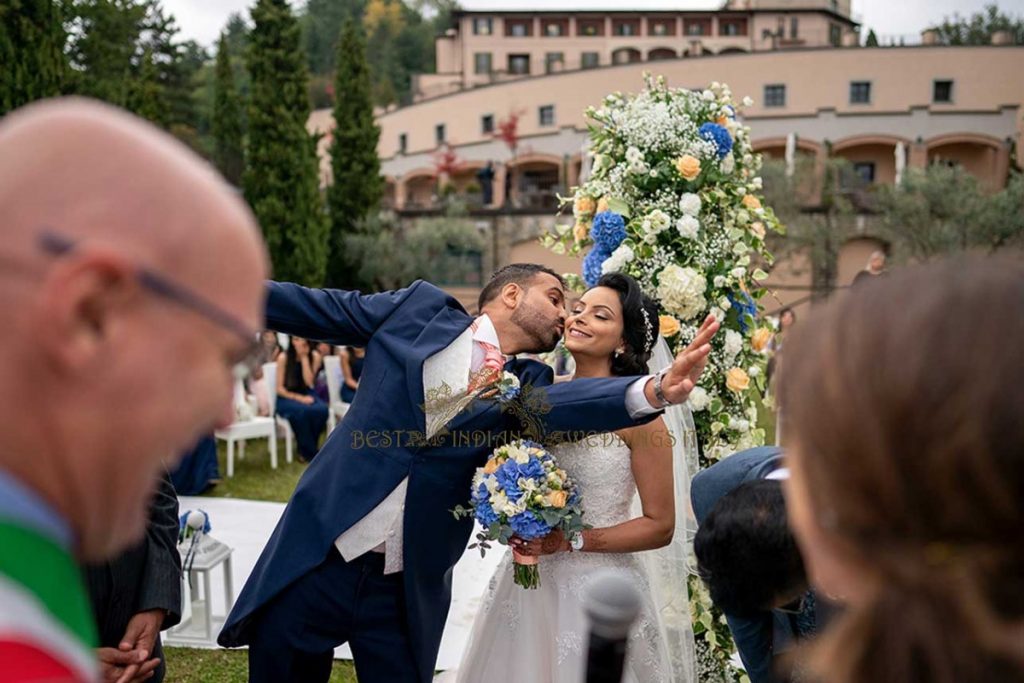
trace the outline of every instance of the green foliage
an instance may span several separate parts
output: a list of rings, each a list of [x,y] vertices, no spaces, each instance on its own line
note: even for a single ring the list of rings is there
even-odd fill
[[[214,162],[228,181],[235,185],[240,185],[244,164],[244,132],[242,116],[242,102],[237,90],[226,33],[222,33],[219,41],[216,64],[215,97],[211,129],[214,142]]]
[[[1018,16],[1014,17],[1000,11],[996,3],[989,4],[980,12],[964,17],[956,13],[951,17],[946,17],[941,24],[935,27],[941,44],[950,45],[989,45],[993,34],[997,31],[1009,31],[1013,36],[1013,44],[1024,45],[1024,17]]]
[[[285,0],[258,0],[251,13],[254,23],[248,53],[248,68],[252,81],[249,103],[249,135],[243,184],[246,196],[261,226],[271,254],[275,277],[312,286],[322,285],[326,265],[328,228],[319,190],[319,164],[316,152],[316,138],[308,133],[305,126],[310,113],[307,91],[307,69],[299,44],[299,27]]]
[[[1010,178],[1006,188],[995,194],[987,193],[973,176],[959,167],[934,164],[925,169],[909,169],[899,186],[882,188],[879,197],[879,207],[882,212],[882,236],[890,242],[897,258],[924,260],[948,253],[976,249],[991,251],[1010,246],[1024,246],[1024,176],[1017,172]]]
[[[866,38],[865,45],[867,47],[879,47],[879,42],[877,36],[874,29],[870,29]]]
[[[347,235],[344,242],[346,251],[358,266],[355,276],[361,288],[366,290],[383,291],[404,287],[417,278],[440,284],[463,284],[481,278],[479,257],[485,247],[484,238],[458,205],[452,204],[446,216],[418,221],[412,228],[404,228],[391,215],[372,217],[368,220],[376,226],[358,234]]]
[[[60,7],[52,0],[9,0],[0,4],[0,116],[31,101],[60,94],[68,66],[63,52],[66,36],[62,25]]]
[[[368,0],[308,0],[301,21],[303,45],[307,58],[308,67],[313,74],[324,75],[333,71],[336,63],[337,47],[343,24],[347,20],[360,22]]]
[[[338,58],[334,90],[336,94],[333,113],[335,124],[330,148],[333,182],[327,192],[331,229],[328,283],[332,286],[353,286],[355,282],[351,272],[358,266],[347,254],[344,245],[345,236],[358,232],[360,226],[366,226],[364,219],[377,209],[383,193],[383,182],[377,150],[380,130],[374,121],[370,77],[366,59],[366,46],[362,32],[356,22],[348,20],[344,26],[338,48]]]
[[[248,656],[246,650],[204,649],[164,646],[168,674],[167,680],[176,683],[222,683],[230,681],[243,681],[248,679]],[[356,683],[357,679],[353,663],[349,661],[338,660],[334,662],[329,683]],[[265,461],[262,466],[266,468]]]

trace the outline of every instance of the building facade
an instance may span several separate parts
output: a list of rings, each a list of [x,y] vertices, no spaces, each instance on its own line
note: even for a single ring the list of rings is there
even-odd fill
[[[488,265],[527,260],[544,262],[564,271],[578,270],[578,262],[546,252],[536,244],[537,234],[554,226],[558,194],[568,194],[581,176],[587,138],[584,110],[614,91],[637,92],[645,70],[665,77],[670,85],[701,89],[713,81],[728,83],[736,97],[751,96],[755,103],[744,112],[756,151],[780,159],[791,135],[798,154],[818,160],[830,155],[847,159],[865,186],[894,183],[898,166],[921,168],[931,163],[960,164],[993,191],[1004,186],[1024,135],[1024,45],[953,47],[922,44],[908,47],[860,47],[842,36],[856,35],[848,3],[811,0],[732,1],[716,11],[572,13],[464,12],[457,17],[457,27],[437,41],[438,65],[452,70],[442,94],[430,95],[430,80],[415,103],[381,114],[379,152],[387,185],[386,203],[401,215],[412,217],[435,210],[444,191],[465,195],[479,224],[503,231]],[[778,305],[804,298],[810,282],[809,270],[796,259],[778,265],[769,284],[779,285]],[[842,249],[837,284],[847,284],[879,244],[868,232]],[[529,73],[497,78],[476,72],[476,56],[487,49],[492,68],[515,54],[529,54]],[[310,117],[310,129],[330,132],[330,110],[319,110]],[[562,68],[534,70],[551,53],[562,54]],[[515,151],[499,134],[515,121]],[[578,35],[591,19],[603,27],[597,36]],[[583,65],[581,54],[599,52],[597,66]],[[329,182],[329,163],[323,155],[323,182]],[[798,45],[788,38],[794,18]],[[613,56],[630,49],[630,60]],[[743,22],[746,29],[722,29]]]

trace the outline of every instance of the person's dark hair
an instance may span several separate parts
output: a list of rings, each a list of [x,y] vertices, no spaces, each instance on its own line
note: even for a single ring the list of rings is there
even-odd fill
[[[812,661],[816,674],[832,682],[958,683],[962,681],[1024,682],[1024,587],[1024,545],[1020,537],[1024,516],[1024,368],[1019,352],[1024,344],[1024,267],[1017,256],[963,257],[903,269],[884,278],[871,278],[855,296],[838,297],[819,309],[787,340],[786,359],[780,370],[780,398],[790,450],[821,531],[871,575],[871,586],[819,640]],[[958,311],[970,311],[970,320],[950,324]]]
[[[607,287],[618,292],[623,312],[623,337],[626,343],[625,352],[612,357],[612,373],[617,376],[627,376],[648,374],[647,364],[658,336],[659,314],[659,307],[656,301],[643,292],[638,282],[630,276],[620,273],[610,273],[602,276],[594,287]]]
[[[538,264],[522,263],[506,265],[494,273],[490,280],[480,293],[478,301],[478,309],[482,311],[484,306],[496,298],[504,287],[512,282],[524,288],[528,288],[534,277],[541,273],[545,273],[553,276],[564,286],[564,282],[561,276],[550,268]]]
[[[713,602],[726,613],[737,617],[749,616],[769,609],[781,598],[790,598],[806,586],[807,582],[803,561],[794,536],[788,526],[786,511],[780,482],[772,480],[759,480],[742,484],[718,500],[698,529],[694,542],[699,574],[707,586]]]
[[[779,316],[780,324],[782,319],[788,314],[792,316],[793,322],[796,322],[797,318],[795,311],[791,307],[786,307],[780,310]]]
[[[296,349],[293,338],[289,343],[286,353],[284,385],[286,389],[299,393],[305,392],[312,387],[307,386],[303,377],[301,364]],[[310,340],[306,340],[308,345],[309,350],[308,355],[312,359],[316,343]]]

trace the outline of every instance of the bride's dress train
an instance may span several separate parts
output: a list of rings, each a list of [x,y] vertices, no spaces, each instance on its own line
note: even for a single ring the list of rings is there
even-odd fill
[[[541,587],[528,591],[512,583],[511,553],[506,551],[485,595],[456,679],[460,683],[583,683],[589,630],[583,607],[585,588],[590,574],[600,568],[613,568],[626,573],[643,597],[643,608],[630,636],[624,678],[626,683],[691,683],[692,679],[692,637],[687,614],[685,631],[668,634],[656,604],[649,559],[643,553],[621,554],[577,552],[562,552],[540,558]],[[636,486],[632,474],[629,447],[615,434],[601,434],[583,442],[563,444],[551,449],[561,467],[565,469],[583,492],[584,521],[596,528],[614,526],[635,517]],[[682,592],[682,609],[686,609],[686,584],[669,587]]]

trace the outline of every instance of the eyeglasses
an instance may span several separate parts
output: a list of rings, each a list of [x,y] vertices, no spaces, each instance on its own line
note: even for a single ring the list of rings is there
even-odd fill
[[[242,360],[235,364],[233,372],[238,379],[247,375],[261,352],[260,337],[259,332],[251,328],[235,316],[189,288],[168,277],[146,267],[136,265],[136,274],[139,284],[149,292],[190,310],[218,326],[230,332],[245,343],[244,353],[240,354]],[[51,231],[43,231],[39,237],[39,245],[46,252],[58,257],[62,257],[74,252],[78,246],[72,239]]]

